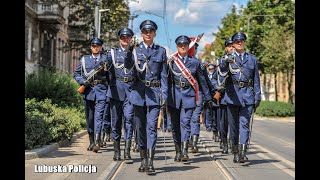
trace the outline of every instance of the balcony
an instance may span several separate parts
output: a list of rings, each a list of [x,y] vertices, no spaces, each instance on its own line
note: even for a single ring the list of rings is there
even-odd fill
[[[53,4],[50,2],[44,2],[38,1],[37,4],[36,9],[38,16],[38,20],[47,24],[62,24],[66,21],[65,20],[63,17],[63,8],[59,3],[55,4]]]

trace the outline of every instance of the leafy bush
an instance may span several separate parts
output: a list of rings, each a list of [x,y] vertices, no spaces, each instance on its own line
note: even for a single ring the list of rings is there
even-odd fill
[[[39,102],[47,98],[52,100],[52,102],[60,107],[65,107],[69,106],[76,107],[80,108],[83,104],[83,99],[81,95],[76,91],[79,87],[77,83],[69,74],[65,74],[57,73],[52,70],[42,69],[37,72],[31,74],[26,77],[25,92],[25,98],[36,98]]]
[[[256,114],[261,116],[270,117],[284,117],[295,116],[295,108],[294,104],[286,103],[286,102],[268,101],[262,101],[256,111]]]
[[[84,113],[76,109],[71,107],[67,108],[61,108],[56,105],[51,103],[53,102],[49,99],[46,99],[43,101],[38,102],[35,98],[31,99],[25,99],[25,148],[29,149],[41,146],[47,144],[51,142],[56,142],[66,138],[70,139],[75,131],[76,132],[85,126],[85,120]]]

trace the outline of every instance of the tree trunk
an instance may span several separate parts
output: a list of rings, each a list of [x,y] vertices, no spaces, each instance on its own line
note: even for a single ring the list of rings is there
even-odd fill
[[[288,103],[294,104],[294,94],[291,88],[292,88],[293,81],[293,77],[294,73],[292,72],[295,70],[287,70],[287,74],[288,90],[289,96]]]
[[[274,76],[275,90],[275,101],[278,101],[278,91],[277,78],[277,73],[275,73]]]

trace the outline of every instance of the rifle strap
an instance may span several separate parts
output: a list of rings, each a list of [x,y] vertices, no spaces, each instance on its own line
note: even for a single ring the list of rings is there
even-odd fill
[[[84,56],[83,56],[80,61],[81,61],[83,71],[86,77],[87,77],[95,70],[93,69],[88,73],[87,73],[85,65],[85,61]]]
[[[187,68],[185,66],[181,61],[179,57],[173,56],[171,56],[175,59],[173,60],[181,72],[184,78],[185,77],[187,79],[194,89],[196,94],[196,102],[198,106],[199,104],[199,88],[198,84],[196,80],[191,74],[190,70]]]

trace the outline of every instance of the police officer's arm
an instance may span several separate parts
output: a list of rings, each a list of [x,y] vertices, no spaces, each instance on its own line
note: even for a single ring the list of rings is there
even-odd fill
[[[133,52],[129,50],[128,51],[125,58],[124,63],[124,67],[127,69],[131,69],[134,64],[134,61]]]
[[[107,51],[106,56],[105,56],[108,69],[113,65],[112,62],[112,58],[110,49],[108,50]]]
[[[219,60],[220,59],[219,67],[222,73],[223,72],[227,72],[229,68],[229,64],[227,60],[228,56],[226,55],[224,55],[224,56],[218,59]]]
[[[254,60],[254,78],[253,82],[255,95],[255,101],[261,101],[261,93],[260,78],[259,74],[258,65],[256,57],[251,58]]]
[[[74,78],[79,85],[84,85],[84,80],[85,80],[84,76],[82,76],[83,73],[81,59],[83,58],[83,56],[80,60],[74,73]]]
[[[162,63],[161,80],[161,91],[163,100],[165,100],[166,102],[168,95],[168,69],[167,60],[166,51],[163,47],[164,51],[164,53],[162,55]]]
[[[209,101],[213,98],[210,95],[209,88],[206,81],[204,74],[203,75],[203,70],[201,69],[201,65],[199,61],[198,64],[196,74],[196,78],[198,82],[199,88],[201,88],[201,89],[203,93],[204,99],[205,101]]]
[[[211,84],[214,88],[213,87],[215,93],[216,90],[216,86],[218,85],[217,80],[218,73],[217,70],[215,70],[212,76],[211,83]]]

